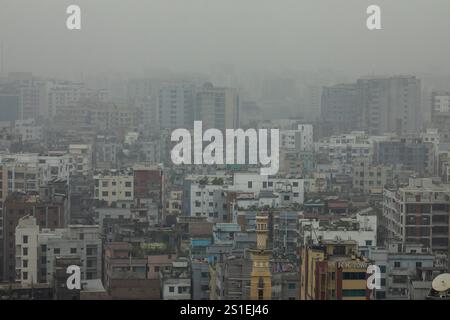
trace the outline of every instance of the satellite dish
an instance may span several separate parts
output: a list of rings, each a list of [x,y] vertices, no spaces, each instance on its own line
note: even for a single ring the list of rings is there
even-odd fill
[[[441,274],[435,278],[432,282],[432,288],[437,291],[439,292],[448,291],[446,290],[450,289],[450,274],[446,273],[445,274]]]

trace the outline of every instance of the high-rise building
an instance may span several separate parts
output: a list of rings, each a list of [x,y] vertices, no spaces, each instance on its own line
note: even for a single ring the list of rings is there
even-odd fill
[[[431,95],[431,119],[433,128],[437,128],[440,138],[441,142],[450,142],[450,92],[433,92]]]
[[[21,193],[13,193],[8,196],[4,203],[4,235],[2,240],[3,252],[3,272],[2,279],[5,281],[13,281],[16,279],[15,268],[15,256],[16,252],[15,235],[16,226],[18,225],[19,219],[27,215],[35,217],[38,225],[43,228],[53,229],[65,227],[67,217],[65,216],[66,201],[65,197],[61,195],[47,198],[42,198],[37,195],[28,195]]]
[[[286,150],[305,151],[312,151],[314,147],[313,140],[313,126],[310,124],[298,124],[297,128],[288,130],[281,130],[280,135],[280,146]]]
[[[215,87],[210,83],[206,83],[202,88],[197,91],[196,98],[196,119],[201,120],[204,129],[211,128],[216,128],[220,130],[238,128],[239,126],[239,96],[236,89],[228,88]]]
[[[358,104],[357,93],[357,86],[354,84],[341,84],[329,87],[324,87],[322,91],[321,110],[321,121],[324,122],[322,136],[328,136],[347,133],[358,129],[358,127],[361,115],[361,109]]]
[[[437,92],[432,92],[431,111],[432,117],[437,116],[441,113],[449,113],[450,111],[450,92],[443,92],[435,91]]]
[[[8,91],[2,90],[0,93],[0,117],[1,121],[15,121],[21,119],[21,114],[20,97],[19,92],[15,91]]]
[[[32,73],[24,72],[14,72],[8,75],[7,82],[3,87],[4,90],[12,90],[18,95],[19,108],[18,119],[22,120],[29,119],[37,119],[46,108],[47,96],[47,81],[33,76]]]
[[[41,283],[53,283],[56,279],[54,278],[55,272],[55,262],[58,257],[69,257],[76,258],[81,262],[76,265],[80,267],[81,277],[82,280],[97,279],[101,279],[101,272],[102,268],[101,259],[102,248],[98,225],[70,225],[66,228],[62,229],[49,230],[44,228],[40,229],[34,217],[28,215],[20,219],[16,228],[15,238],[16,248],[16,280],[24,284]]]
[[[392,241],[400,241],[402,245],[411,244],[422,244],[425,248],[429,248],[435,253],[448,254],[449,244],[449,189],[448,185],[435,183],[431,178],[410,178],[408,185],[400,188],[385,188],[383,195],[383,216],[382,225],[387,235],[387,242]]]
[[[106,90],[91,90],[87,88],[84,83],[80,83],[65,81],[54,81],[46,85],[48,91],[47,108],[42,113],[43,117],[53,118],[69,111],[74,108],[76,109],[80,103],[80,101],[92,100],[105,103],[108,97],[108,94]]]
[[[436,160],[434,144],[431,142],[425,142],[420,139],[392,139],[388,141],[382,141],[376,144],[374,150],[374,159],[376,163],[384,165],[401,166],[405,169],[414,171],[420,174],[426,174],[430,175],[434,174],[435,166],[435,158]]]
[[[352,167],[353,189],[357,190],[365,194],[382,194],[383,188],[386,185],[392,183],[393,175],[393,170],[392,166],[388,165],[380,165],[372,164],[370,160],[366,158],[362,158],[358,159],[354,159]]]
[[[194,103],[195,95],[194,91],[195,89],[194,85],[188,82],[182,82],[180,83],[170,83],[162,85],[159,89],[158,105],[159,105],[158,115],[159,119],[159,127],[162,129],[168,129],[173,130],[179,128],[193,128],[194,112]]]
[[[422,123],[421,108],[421,81],[415,77],[411,76],[395,76],[388,78],[377,78],[359,79],[357,82],[357,99],[358,108],[361,108],[362,118],[361,116],[360,127],[366,129],[370,135],[381,135],[388,132],[400,134],[410,134],[417,133],[421,128]]]

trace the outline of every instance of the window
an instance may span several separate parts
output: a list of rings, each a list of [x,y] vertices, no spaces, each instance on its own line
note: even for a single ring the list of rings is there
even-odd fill
[[[250,188],[251,190],[252,186],[252,181],[248,181],[248,188]]]
[[[22,278],[25,280],[29,279],[28,278],[28,272],[23,272],[22,274]]]
[[[292,289],[290,290],[296,289],[296,283],[294,282],[292,283],[288,283],[288,289]]]
[[[71,254],[76,254],[77,253],[77,249],[75,248],[71,248],[70,251]]]
[[[366,273],[364,272],[344,272],[343,275],[343,279],[346,280],[362,280],[366,279]]]
[[[365,243],[366,246],[372,246],[372,240],[366,240]]]
[[[127,197],[131,197],[131,192],[125,192],[125,196]]]
[[[54,248],[53,252],[54,250],[54,254],[60,254],[60,248]]]
[[[401,264],[399,261],[395,261],[394,263],[394,267],[396,268],[400,268]]]
[[[26,235],[23,236],[23,241],[21,241],[25,244],[29,243],[28,242],[28,236]]]
[[[267,183],[265,180],[263,183],[263,188],[267,188]]]
[[[333,249],[333,254],[336,255],[345,255],[345,246],[340,245],[336,245]]]
[[[172,293],[174,293],[175,289],[175,287],[171,286],[169,288],[169,292]]]
[[[23,256],[27,256],[28,254],[28,248],[23,248]]]
[[[362,289],[346,289],[342,290],[342,296],[345,297],[364,297],[366,294],[366,290]]]
[[[381,273],[386,273],[386,266],[382,265],[381,264],[380,269]]]
[[[259,278],[258,285],[258,300],[263,300],[264,298],[264,282],[262,278]]]
[[[416,268],[418,268],[422,267],[422,262],[416,262]]]
[[[335,298],[336,293],[334,288],[333,290],[332,288],[331,293],[331,297],[334,298]]]
[[[132,186],[131,183],[132,182],[125,182],[125,187],[131,188],[130,187]]]
[[[108,192],[107,191],[103,191],[102,194],[103,197],[107,197],[108,196]]]
[[[298,187],[298,182],[293,182],[293,186],[296,187]]]
[[[159,266],[155,266],[154,268],[154,272],[158,273],[160,271],[160,267]]]
[[[24,268],[28,268],[28,260],[23,260],[22,263],[22,267]]]

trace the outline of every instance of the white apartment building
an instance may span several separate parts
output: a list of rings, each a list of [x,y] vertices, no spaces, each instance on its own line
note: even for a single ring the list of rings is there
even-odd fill
[[[66,228],[53,230],[45,229],[40,230],[35,218],[31,216],[26,216],[19,220],[16,230],[16,272],[18,281],[24,284],[39,283],[52,283],[53,279],[55,257],[62,256],[76,256],[80,258],[81,264],[81,279],[85,280],[101,278],[102,267],[101,263],[102,247],[98,225],[70,225]]]
[[[33,119],[26,119],[28,120],[23,120],[15,121],[14,127],[14,131],[17,136],[20,137],[21,141],[25,143],[28,142],[38,141],[42,140],[43,136],[43,130],[42,126],[39,126],[35,124],[35,120]]]
[[[139,132],[127,132],[125,136],[124,143],[124,144],[128,145],[132,145],[134,144],[138,141],[139,137]]]
[[[439,113],[446,113],[450,112],[450,92],[433,92],[432,95],[432,113],[438,114]]]
[[[360,157],[371,158],[373,155],[373,142],[370,140],[368,135],[363,132],[355,131],[349,134],[334,136],[324,139],[319,142],[315,143],[315,152],[320,153],[327,154],[330,161],[340,163],[350,163],[355,158],[362,158]]]
[[[411,244],[422,244],[425,248],[429,248],[435,253],[447,253],[449,246],[449,185],[437,183],[430,178],[409,178],[409,185],[395,189],[391,189],[385,188],[383,194],[383,225],[387,232],[388,241],[399,241],[402,245]]]
[[[71,171],[70,160],[68,154],[61,152],[52,152],[47,155],[31,154],[0,154],[0,161],[3,163],[8,163],[8,165],[12,166],[12,164],[38,168],[40,185],[45,184],[52,180],[67,180]]]
[[[252,207],[256,207],[261,208],[265,207],[274,208],[282,207],[282,203],[279,194],[268,191],[264,191],[256,195],[252,193],[239,193],[236,197],[235,201],[231,204],[238,209],[245,209],[243,210],[249,209]],[[233,214],[237,214],[237,210],[233,209]]]
[[[393,167],[386,165],[380,165],[372,164],[371,160],[366,158],[360,158],[353,161],[352,169],[352,173],[353,189],[366,194],[382,194],[384,186],[393,182]]]
[[[172,215],[177,216],[181,215],[182,201],[182,190],[171,190],[168,195],[165,202],[166,207],[165,214],[168,215]]]
[[[189,176],[185,178],[183,190],[182,213],[186,215],[201,217],[207,217],[208,221],[219,222],[225,222],[227,218],[227,213],[225,191],[229,188],[230,176],[218,176]]]
[[[93,157],[92,150],[92,146],[87,144],[69,144],[69,161],[72,165],[72,172],[79,175],[87,175],[91,172],[92,168],[92,161]]]
[[[283,130],[280,131],[280,147],[287,150],[304,151],[312,151],[314,147],[313,138],[313,126],[310,124],[298,124],[297,129]]]
[[[201,120],[204,129],[215,128],[220,130],[238,128],[239,126],[239,93],[237,89],[231,88],[215,87],[210,83],[205,83],[203,87],[197,89],[195,100],[195,111],[197,120]]]
[[[85,84],[83,83],[64,81],[52,81],[47,84],[47,90],[48,98],[47,109],[43,112],[42,116],[49,118],[55,117],[56,115],[70,107],[75,106],[80,100],[92,97],[94,97],[100,101],[106,101],[108,97],[108,92],[105,90],[93,90],[86,88]]]
[[[171,265],[170,271],[161,270],[160,275],[162,290],[162,300],[190,300],[192,296],[190,269],[189,261],[185,258],[180,258],[172,262],[172,267]]]
[[[105,201],[110,205],[114,202],[123,201],[134,201],[134,178],[132,170],[109,170],[94,176],[95,189],[94,190],[94,200]]]
[[[302,204],[304,201],[304,180],[299,178],[285,178],[268,176],[264,176],[257,173],[235,173],[233,176],[233,180],[232,191],[252,192],[258,194],[262,191],[268,191],[275,192],[281,195],[281,202]]]
[[[159,120],[159,128],[166,129],[189,128],[193,126],[194,114],[195,88],[193,84],[189,82],[181,82],[165,83],[159,87],[157,100],[158,108],[155,114]]]
[[[379,300],[387,299],[390,300],[408,300],[412,298],[412,294],[410,286],[410,281],[417,278],[417,268],[431,269],[434,267],[435,257],[429,250],[424,248],[419,244],[415,244],[403,246],[397,243],[393,243],[386,247],[376,248],[370,248],[369,253],[369,259],[373,261],[380,269],[381,273],[381,278],[380,282],[381,288],[374,290],[374,299]]]
[[[227,197],[228,190],[250,194],[251,199],[247,199],[247,203],[255,204],[268,205],[273,207],[284,206],[288,206],[294,204],[302,204],[304,200],[304,190],[303,179],[291,178],[293,179],[275,177],[263,176],[258,173],[235,173],[232,177],[228,175],[188,176],[184,179],[182,210],[183,215],[203,217],[207,217],[209,221],[220,222],[226,222],[228,218]]]
[[[312,219],[300,218],[300,233],[303,245],[306,245],[309,241],[318,242],[324,240],[352,240],[357,241],[359,253],[364,256],[367,256],[370,248],[377,246],[377,216],[374,214],[370,214],[371,209],[369,208],[356,214],[355,217],[347,218],[342,218],[336,221],[322,222],[316,219]]]
[[[34,217],[30,216],[27,216],[20,219],[15,231],[16,255],[16,279],[22,284],[30,284],[40,282],[38,277],[39,271],[38,263],[39,261],[39,254],[38,250],[39,246],[39,228]]]

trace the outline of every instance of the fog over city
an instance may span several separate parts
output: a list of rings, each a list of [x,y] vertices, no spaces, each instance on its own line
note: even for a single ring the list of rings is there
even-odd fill
[[[157,305],[168,319],[190,316],[216,319],[221,316],[256,317],[297,315],[298,302],[287,303],[277,310],[273,300],[450,300],[450,0],[0,0],[0,300],[168,300]],[[344,305],[346,317],[367,316],[369,308],[360,313]],[[314,314],[326,312],[340,313],[337,304],[330,308],[315,307]],[[295,306],[293,314],[285,306]],[[145,304],[146,312],[155,308]]]
[[[217,63],[232,64],[240,70],[269,70],[273,71],[332,70],[346,76],[358,76],[366,74],[385,74],[423,73],[450,74],[450,41],[448,37],[450,2],[446,0],[378,0],[347,0],[343,1],[327,0],[229,0],[225,1],[213,0],[79,0],[75,1],[61,0],[0,0],[0,39],[4,44],[4,68],[8,71],[30,71],[40,74],[78,78],[84,75],[112,71],[142,73],[142,68],[169,68],[175,71],[204,72]],[[382,7],[382,31],[371,33],[365,26],[365,10],[372,2]],[[65,27],[65,10],[70,3],[80,5],[82,12],[82,29],[78,32],[69,32]]]

